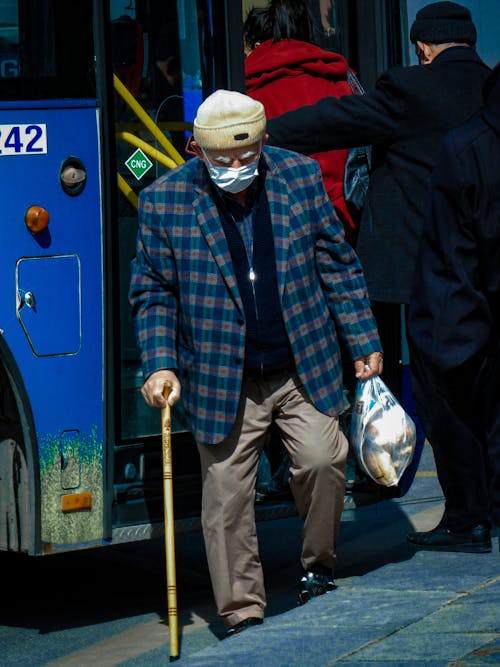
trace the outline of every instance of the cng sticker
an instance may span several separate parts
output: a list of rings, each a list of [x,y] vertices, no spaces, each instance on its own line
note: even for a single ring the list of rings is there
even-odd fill
[[[128,159],[125,164],[138,181],[143,177],[143,175],[154,165],[149,159],[143,152],[139,147]]]

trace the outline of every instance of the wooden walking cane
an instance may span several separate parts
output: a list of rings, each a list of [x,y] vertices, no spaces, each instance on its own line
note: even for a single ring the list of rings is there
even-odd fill
[[[167,402],[166,407],[162,409],[162,449],[163,471],[164,511],[164,526],[166,557],[167,601],[169,636],[170,663],[179,659],[178,636],[178,620],[176,578],[175,543],[173,497],[172,449],[171,444],[171,410],[167,400],[172,388],[170,384],[166,384],[163,393]]]

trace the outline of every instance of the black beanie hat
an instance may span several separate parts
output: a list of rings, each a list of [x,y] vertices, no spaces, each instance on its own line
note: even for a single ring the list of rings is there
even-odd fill
[[[453,2],[444,1],[432,3],[419,10],[410,31],[410,41],[415,44],[417,40],[428,43],[437,44],[452,42],[463,42],[474,46],[477,38],[476,31],[469,9]]]

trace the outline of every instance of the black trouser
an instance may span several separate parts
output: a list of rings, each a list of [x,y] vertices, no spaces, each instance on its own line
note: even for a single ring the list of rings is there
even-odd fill
[[[488,349],[474,357],[461,367],[447,374],[447,389],[453,409],[459,414],[463,415],[463,419],[483,445],[486,457],[489,482],[490,518],[493,523],[500,526],[500,340],[490,342]]]
[[[452,530],[458,530],[479,522],[487,522],[490,512],[491,493],[489,487],[491,479],[489,468],[486,438],[484,437],[485,415],[483,411],[487,379],[482,370],[473,365],[445,374],[434,369],[425,355],[409,339],[410,362],[413,395],[417,413],[425,433],[433,449],[438,479],[445,498],[445,511],[442,524]],[[496,426],[497,440],[499,427],[497,414]],[[497,482],[500,469],[497,462]]]
[[[500,352],[497,357],[496,369],[494,375],[495,380],[491,394],[491,405],[489,409],[488,430],[487,434],[488,442],[488,450],[492,476],[491,483],[491,520],[496,526],[500,526]]]

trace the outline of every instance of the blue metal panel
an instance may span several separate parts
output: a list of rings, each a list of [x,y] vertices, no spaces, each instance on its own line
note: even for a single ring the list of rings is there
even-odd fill
[[[0,329],[18,364],[31,402],[39,445],[42,485],[42,540],[58,544],[97,539],[102,536],[103,406],[103,301],[100,162],[99,151],[98,111],[87,103],[77,107],[74,100],[45,105],[25,103],[18,109],[11,103],[0,106],[0,127],[45,127],[47,152],[26,152],[25,130],[21,130],[21,142],[16,146],[16,134],[11,135],[11,152],[0,152],[0,179],[3,194],[2,221],[0,228]],[[60,494],[63,490],[61,463],[61,448],[69,449],[63,433],[80,434],[73,449],[83,461],[80,490],[92,490],[95,501],[92,515],[60,516]],[[60,166],[69,158],[78,158],[86,169],[87,181],[80,195],[74,197],[64,193],[60,183]],[[24,224],[25,211],[33,204],[45,208],[51,217],[48,229],[33,236]],[[21,289],[33,291],[39,303],[38,313],[23,306],[19,321],[16,315],[16,275]],[[7,139],[4,135],[0,140],[0,150]],[[22,325],[23,323],[32,341],[32,347]],[[57,295],[63,299],[58,308]]]

